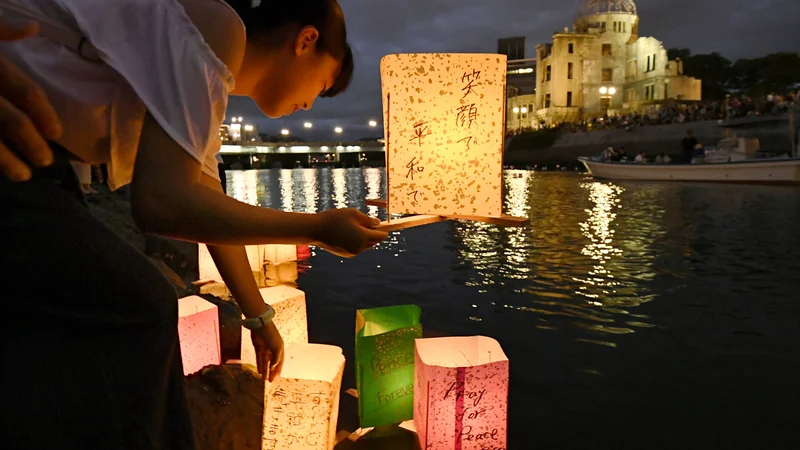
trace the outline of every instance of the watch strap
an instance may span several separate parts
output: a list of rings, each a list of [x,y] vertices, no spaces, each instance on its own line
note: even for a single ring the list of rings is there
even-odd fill
[[[243,327],[252,330],[258,329],[263,327],[267,323],[273,320],[275,316],[275,310],[271,306],[267,304],[267,309],[264,313],[259,316],[251,318],[243,319],[241,323]]]

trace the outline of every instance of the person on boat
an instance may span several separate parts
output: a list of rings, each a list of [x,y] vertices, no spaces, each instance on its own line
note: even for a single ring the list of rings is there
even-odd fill
[[[3,159],[15,154],[37,164],[17,163],[0,178],[0,235],[4,314],[1,334],[3,353],[2,402],[5,406],[1,439],[8,448],[108,448],[191,449],[195,446],[186,397],[177,328],[178,308],[175,288],[148,258],[92,215],[86,206],[70,162],[108,163],[108,184],[114,189],[130,184],[131,213],[142,232],[208,244],[213,259],[253,330],[259,373],[273,381],[281,373],[283,341],[271,319],[274,311],[263,301],[251,271],[243,245],[277,243],[315,245],[346,258],[354,256],[386,238],[386,233],[373,228],[379,222],[353,209],[330,210],[315,214],[285,212],[248,205],[223,194],[215,156],[220,148],[219,130],[225,115],[229,95],[250,96],[268,117],[278,117],[311,107],[317,97],[333,97],[347,89],[354,67],[342,11],[336,0],[263,0],[256,6],[249,0],[27,0],[0,3],[2,15],[38,20],[42,35],[0,46],[0,54],[41,86],[42,90],[23,91],[47,96],[63,124],[42,120],[54,162],[44,169],[48,155],[29,151],[38,137],[1,129]]]
[[[655,159],[655,163],[658,164],[667,164],[671,163],[671,158],[665,153],[660,153]]]
[[[637,155],[634,162],[643,164],[648,162],[647,159],[646,153],[645,152],[641,152],[637,154]]]
[[[694,146],[692,158],[693,160],[697,159],[701,159],[705,157],[705,150],[702,144],[698,143]]]
[[[695,147],[698,143],[697,139],[693,135],[692,130],[688,130],[685,137],[683,138],[681,144],[683,157],[685,163],[691,163]]]

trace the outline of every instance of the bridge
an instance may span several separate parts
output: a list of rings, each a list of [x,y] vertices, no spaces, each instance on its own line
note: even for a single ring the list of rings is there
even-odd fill
[[[222,144],[220,152],[227,168],[257,169],[276,167],[296,167],[335,166],[340,167],[381,166],[385,164],[385,145],[378,142],[352,142],[333,141],[329,142],[281,142],[255,143],[243,145]]]

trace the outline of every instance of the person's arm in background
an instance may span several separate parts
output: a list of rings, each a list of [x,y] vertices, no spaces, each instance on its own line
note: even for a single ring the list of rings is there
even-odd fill
[[[59,138],[61,131],[60,121],[41,88],[14,65],[0,56],[0,173],[12,181],[26,181],[32,176],[31,165],[38,167],[47,166],[52,162],[53,154],[46,140]],[[0,21],[0,42],[18,41],[38,34],[38,25],[31,23],[21,27],[16,27]]]

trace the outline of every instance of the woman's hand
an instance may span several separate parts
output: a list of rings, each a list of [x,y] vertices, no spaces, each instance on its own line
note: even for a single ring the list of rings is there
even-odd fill
[[[354,209],[333,209],[319,213],[319,227],[316,245],[334,254],[344,257],[352,257],[363,251],[372,247],[385,239],[389,233],[372,229],[380,223],[379,219],[372,218]]]
[[[284,343],[282,338],[274,323],[270,321],[261,328],[251,331],[252,342],[255,348],[258,372],[262,375],[263,380],[273,382],[280,374],[282,369],[284,358]]]
[[[41,88],[14,65],[0,56],[0,173],[12,181],[26,181],[33,175],[29,166],[47,166],[52,162],[53,154],[45,139],[57,139],[61,133],[60,121]],[[0,22],[0,42],[21,40],[36,35],[39,26],[34,23],[23,27],[16,27]]]

